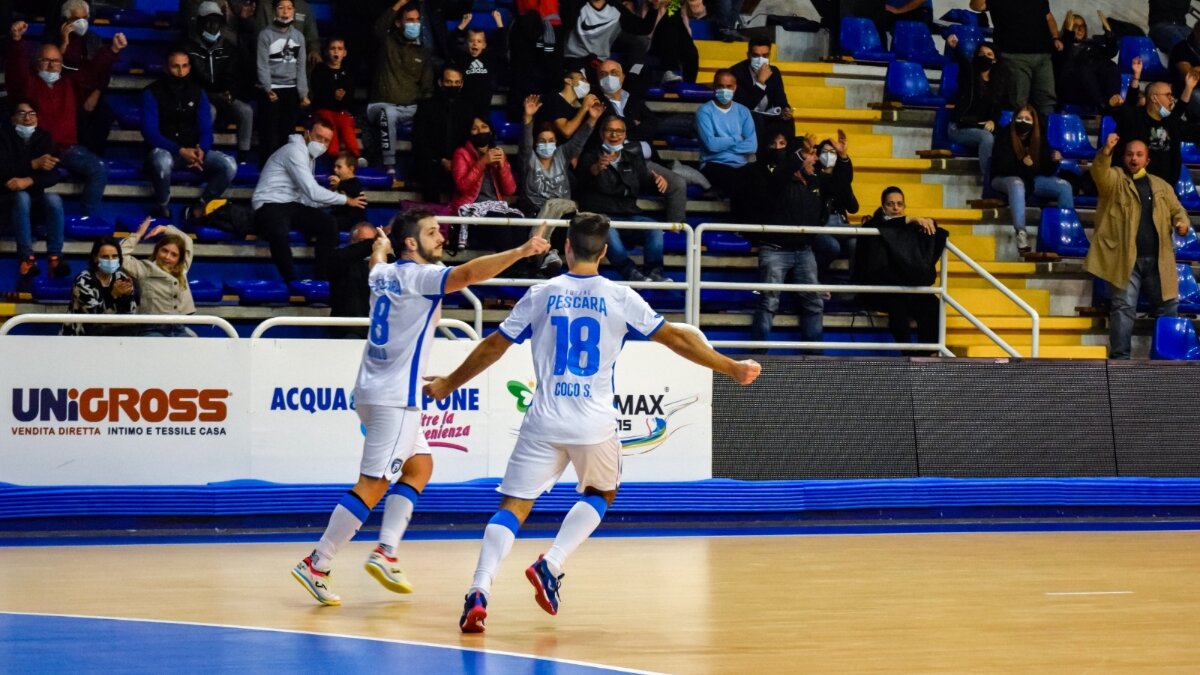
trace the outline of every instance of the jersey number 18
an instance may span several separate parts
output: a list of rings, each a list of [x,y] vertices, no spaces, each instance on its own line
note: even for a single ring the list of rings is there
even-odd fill
[[[563,376],[568,370],[574,375],[584,377],[595,375],[599,368],[600,355],[599,344],[601,335],[599,321],[592,317],[579,317],[573,320],[563,316],[551,316],[551,324],[555,327],[556,334],[554,376]]]

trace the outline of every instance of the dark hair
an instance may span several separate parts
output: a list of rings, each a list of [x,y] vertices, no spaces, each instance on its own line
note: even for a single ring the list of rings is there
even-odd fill
[[[579,74],[586,77],[586,72],[581,68],[577,66],[568,66],[563,69],[562,78],[567,79],[572,77],[577,74]]]
[[[405,239],[412,238],[419,241],[420,223],[424,219],[437,217],[432,211],[421,208],[416,208],[400,212],[392,219],[390,236],[395,254],[399,256],[408,250],[405,244]]]
[[[567,236],[572,248],[573,255],[579,262],[597,262],[606,245],[611,222],[607,216],[595,213],[581,212],[572,216],[569,223]]]
[[[999,51],[995,48],[994,44],[990,42],[982,42],[977,45],[975,52],[972,56],[979,55],[981,48],[990,48],[998,61],[1000,55]]]
[[[484,36],[485,40],[487,39],[487,31],[481,28],[467,28],[466,33],[468,37],[473,34],[479,34]]]
[[[715,84],[721,77],[725,76],[734,77],[736,81],[736,77],[730,69],[726,68],[721,68],[716,70],[713,77],[713,83]]]
[[[341,161],[351,168],[356,168],[358,157],[348,150],[340,150],[335,158],[334,163]]]
[[[895,186],[889,186],[882,191],[881,198],[881,204],[885,202],[890,194],[897,193],[904,197],[904,193],[899,187]]]
[[[310,131],[316,127],[320,126],[324,127],[332,132],[336,132],[331,123],[324,119],[320,118],[314,117],[308,126]]]
[[[754,37],[749,40],[747,49],[748,53],[752,48],[765,46],[769,48],[771,47],[772,43],[770,39],[762,37]]]
[[[21,97],[11,101],[11,105],[9,109],[10,113],[10,116],[15,113],[19,105],[24,104],[30,107],[33,112],[41,113],[34,100],[26,97]]]
[[[534,133],[535,138],[542,133],[548,132],[554,134],[557,141],[558,131],[553,122],[547,121],[542,121],[535,126]]]
[[[445,73],[448,71],[452,71],[457,72],[460,76],[464,76],[465,72],[464,68],[458,65],[453,63],[448,62],[441,68],[441,79],[445,80]]]
[[[272,3],[272,7],[276,9],[283,0],[273,0]],[[295,0],[289,0],[287,1],[292,2],[294,8],[295,4]]]
[[[326,49],[330,48],[334,42],[341,42],[344,48],[348,47],[347,46],[347,41],[343,36],[339,35],[334,35],[326,39],[325,44]]]
[[[421,12],[420,4],[415,1],[405,3],[396,14],[397,17],[401,17],[406,14],[414,11],[420,14]]]
[[[118,253],[118,259],[123,267],[123,253],[119,243],[113,236],[107,236],[98,239],[94,242],[88,259],[88,268],[93,274],[97,272],[98,267],[96,259],[102,246],[108,245],[115,247]]]
[[[827,138],[817,143],[817,147],[818,151],[823,147],[828,145],[836,150],[836,147],[833,140],[831,138]]]
[[[171,48],[167,53],[164,59],[164,62],[169,62],[172,57],[178,54],[183,55],[185,59],[189,59],[190,64],[190,58],[187,51],[182,48]]]

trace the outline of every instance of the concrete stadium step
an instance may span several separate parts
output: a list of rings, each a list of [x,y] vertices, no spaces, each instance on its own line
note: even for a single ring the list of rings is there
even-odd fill
[[[999,317],[1028,316],[1021,308],[996,289],[975,289],[971,288],[957,289],[950,288],[950,296],[986,324],[991,317]],[[1050,291],[1038,289],[1009,289],[1041,315],[1049,314],[1051,295]],[[958,315],[951,307],[947,313]]]
[[[1098,345],[1094,346],[1050,346],[1039,346],[1039,358],[1046,359],[1107,359],[1107,347]],[[998,346],[992,345],[962,346],[950,344],[946,345],[959,357],[978,358],[1009,358],[1008,354]],[[1022,355],[1030,353],[1030,345],[1009,344]]]
[[[975,236],[966,236],[964,237],[956,237],[951,240],[956,247],[969,257],[977,262],[982,263],[995,260],[996,243],[994,238]],[[956,259],[951,255],[952,262]]]
[[[846,108],[846,88],[839,86],[831,86],[803,81],[794,82],[790,80],[785,80],[785,90],[789,103],[794,107],[802,103],[804,107],[833,108]]]
[[[1041,316],[1039,324],[1040,333],[1044,334],[1056,332],[1087,332],[1097,327],[1096,321],[1089,317],[1071,317]],[[1026,315],[1015,316],[993,317],[987,321],[987,325],[994,330],[1001,331],[1025,331],[1027,334],[1031,327],[1031,319]],[[967,330],[976,331],[974,327],[965,317],[955,315],[947,317],[947,330]]]
[[[978,346],[996,346],[988,336],[976,330],[971,332],[953,333],[947,333],[947,345],[951,344],[966,348]],[[1045,335],[1039,335],[1039,348],[1043,349],[1050,346],[1060,347],[1079,346],[1093,346],[1082,344],[1082,335],[1057,333]],[[1000,337],[1023,353],[1027,353],[1030,343],[1031,335],[1029,331],[996,331]]]
[[[926,210],[943,207],[944,195],[943,186],[935,184],[912,183],[896,179],[894,175],[889,177],[878,172],[860,174],[856,173],[853,184],[853,188],[860,203],[860,214],[871,216],[878,207],[879,197],[886,187],[902,184],[908,209],[915,214],[923,214]]]

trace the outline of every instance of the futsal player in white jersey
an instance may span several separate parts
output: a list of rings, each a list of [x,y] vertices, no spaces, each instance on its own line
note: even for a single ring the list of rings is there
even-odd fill
[[[667,323],[634,290],[607,280],[598,273],[599,260],[604,256],[610,223],[606,216],[582,212],[570,221],[565,252],[570,272],[534,287],[517,303],[509,317],[448,376],[431,378],[424,391],[440,401],[498,360],[512,344],[531,339],[537,387],[498,491],[502,494],[500,508],[487,525],[474,578],[467,595],[459,627],[466,633],[484,632],[487,600],[496,573],[537,498],[552,488],[569,463],[574,466],[582,499],[568,512],[550,549],[525,571],[539,605],[552,616],[558,612],[558,590],[565,560],[599,525],[618,488],[621,468],[621,445],[616,433],[613,372],[627,332],[632,331],[664,345],[682,357],[721,373],[744,385],[754,382],[762,367],[752,360],[735,361],[714,351],[700,336]]]
[[[330,566],[339,549],[351,540],[371,511],[395,483],[386,501],[379,543],[366,562],[365,569],[390,591],[408,594],[413,589],[396,560],[395,550],[408,524],[417,501],[433,470],[429,449],[420,431],[420,403],[422,380],[440,316],[442,296],[493,277],[521,259],[547,252],[549,243],[537,235],[518,248],[477,258],[453,267],[440,266],[445,242],[433,213],[415,209],[394,217],[391,238],[378,230],[370,259],[371,324],[355,387],[355,406],[366,432],[358,482],[339,502],[317,547],[291,573],[321,604],[340,605],[340,599],[329,587]],[[395,264],[387,264],[387,256],[394,250],[399,251]]]

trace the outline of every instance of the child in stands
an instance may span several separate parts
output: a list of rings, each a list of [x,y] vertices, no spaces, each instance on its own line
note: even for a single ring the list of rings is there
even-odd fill
[[[342,149],[348,150],[356,159],[361,156],[352,108],[353,84],[351,72],[344,67],[347,51],[344,39],[335,37],[329,40],[326,47],[326,60],[314,68],[311,78],[311,94],[315,117],[326,121],[336,132],[327,152],[336,157]]]
[[[363,193],[362,184],[356,176],[357,157],[348,150],[339,152],[333,166],[333,173],[329,179],[331,188],[335,191],[346,195],[352,199],[357,197]],[[339,231],[350,231],[355,224],[367,220],[365,208],[347,204],[333,207],[331,213],[337,222]]]

